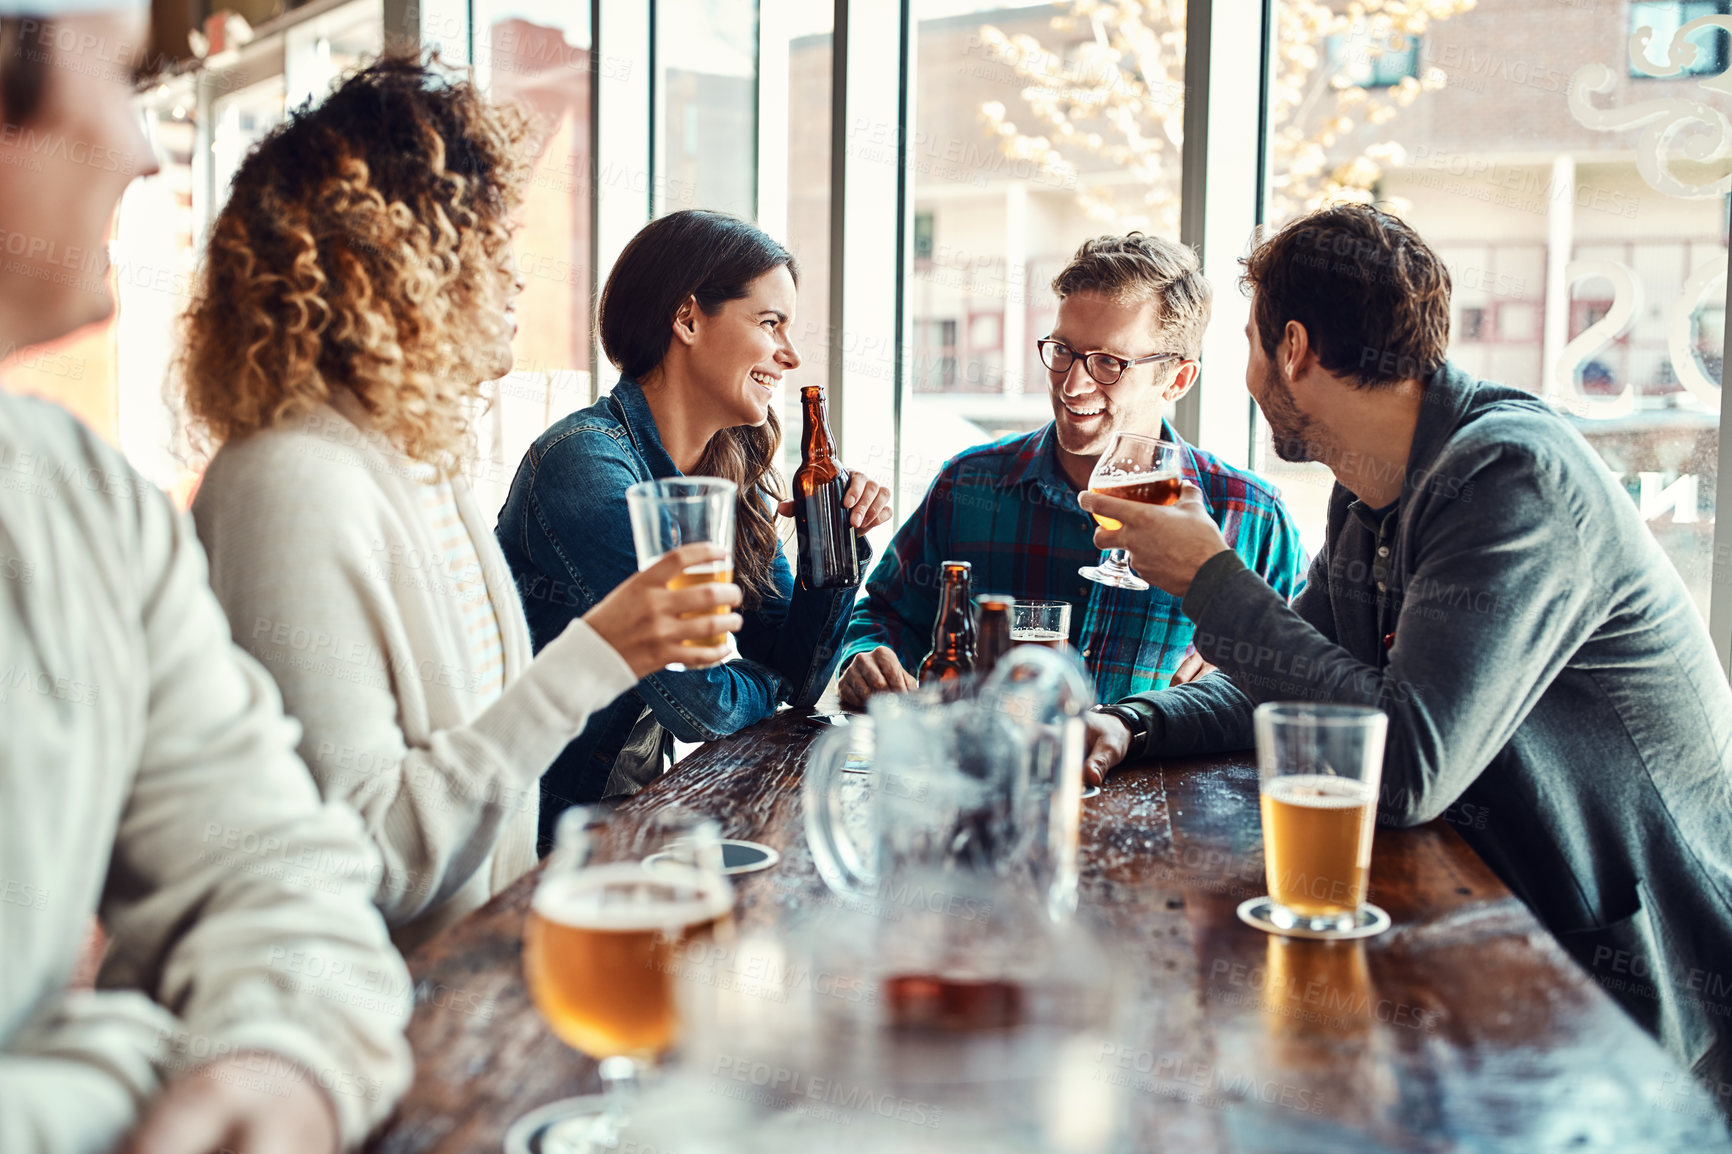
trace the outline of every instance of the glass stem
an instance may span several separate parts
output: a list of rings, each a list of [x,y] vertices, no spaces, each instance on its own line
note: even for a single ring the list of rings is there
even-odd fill
[[[607,1110],[598,1122],[594,1145],[602,1149],[617,1148],[620,1132],[629,1120],[630,1108],[636,1096],[638,1087],[638,1064],[630,1057],[616,1055],[603,1059],[599,1065],[599,1074],[603,1084]]]

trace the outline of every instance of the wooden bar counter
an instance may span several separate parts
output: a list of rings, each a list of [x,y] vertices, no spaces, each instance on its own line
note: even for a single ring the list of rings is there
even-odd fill
[[[1237,921],[1236,904],[1264,891],[1256,769],[1245,754],[1143,765],[1114,773],[1102,794],[1083,803],[1081,887],[1082,913],[1114,931],[1130,977],[1136,1031],[1102,1061],[1130,1102],[1129,1148],[1203,1154],[1216,1151],[1607,1151],[1732,1149],[1712,1094],[1695,1084],[1573,961],[1444,821],[1411,831],[1377,830],[1370,897],[1393,917],[1393,929],[1362,943],[1315,943],[1273,938]],[[535,880],[531,875],[422,948],[410,961],[419,999],[409,1033],[418,1069],[413,1088],[372,1149],[384,1154],[494,1152],[513,1120],[550,1100],[599,1089],[594,1063],[570,1050],[544,1028],[521,980],[520,939]],[[619,810],[624,815],[679,801],[719,818],[725,835],[762,841],[782,851],[779,866],[735,879],[741,925],[769,926],[826,897],[804,842],[799,785],[803,758],[818,730],[786,713],[696,752]]]

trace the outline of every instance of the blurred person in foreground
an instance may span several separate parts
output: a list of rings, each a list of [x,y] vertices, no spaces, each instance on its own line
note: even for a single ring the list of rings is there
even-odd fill
[[[681,641],[740,626],[738,615],[702,616],[741,599],[732,583],[669,593],[665,586],[681,567],[721,556],[710,546],[688,546],[545,636],[537,657],[506,561],[460,470],[475,450],[468,422],[484,382],[510,372],[517,278],[509,242],[524,190],[526,120],[514,109],[489,102],[472,84],[408,57],[386,56],[271,131],[242,164],[216,223],[188,319],[183,375],[194,431],[219,444],[192,506],[215,588],[235,635],[274,675],[289,713],[303,724],[300,750],[325,796],[355,807],[385,862],[375,898],[405,950],[484,902],[534,865],[540,775],[594,713],[669,661],[718,662],[727,647],[687,647]]]
[[[1220,671],[1184,687],[1135,699],[1149,739],[1109,757],[1176,756],[1252,746],[1251,709],[1262,701],[1301,700],[1378,706],[1390,716],[1379,820],[1402,827],[1450,816],[1463,836],[1583,966],[1683,1063],[1701,1075],[1728,1079],[1728,959],[1732,959],[1732,691],[1686,588],[1617,479],[1566,420],[1533,394],[1476,380],[1446,362],[1451,282],[1440,257],[1401,220],[1364,205],[1323,209],[1288,226],[1249,256],[1244,279],[1252,294],[1247,381],[1283,460],[1323,462],[1335,475],[1324,548],[1291,606],[1226,548],[1194,489],[1165,509],[1084,495],[1083,506],[1124,522],[1097,542],[1131,549],[1139,573],[1183,600],[1203,653]]]
[[[10,1154],[105,1154],[121,1142],[133,1154],[305,1154],[355,1146],[388,1112],[410,1078],[403,1028],[411,1005],[409,978],[368,898],[377,861],[351,811],[324,805],[294,750],[295,732],[265,671],[232,644],[189,521],[120,457],[62,410],[39,401],[0,395],[0,1150]],[[103,250],[117,201],[130,178],[156,169],[131,103],[134,60],[145,36],[143,7],[0,0],[0,230],[27,243],[0,268],[0,349],[50,341],[112,313]],[[94,990],[69,986],[94,914],[107,927],[107,948]],[[335,974],[367,986],[365,1006]]]
[[[630,580],[638,564],[624,492],[635,482],[692,475],[721,477],[737,484],[733,569],[745,597],[736,659],[709,668],[651,674],[604,712],[558,757],[543,781],[541,837],[548,845],[559,813],[570,805],[635,792],[664,771],[675,739],[692,742],[722,738],[772,715],[784,703],[808,709],[827,686],[855,589],[800,589],[777,537],[776,516],[792,516],[775,464],[782,436],[774,405],[784,377],[802,363],[790,336],[797,303],[797,267],[789,251],[751,223],[720,212],[687,209],[653,220],[627,244],[609,275],[599,307],[598,332],[603,351],[622,374],[609,396],[556,422],[535,441],[518,468],[496,530],[525,602],[537,650],[552,644],[577,615]],[[843,500],[855,528],[862,567],[871,559],[865,533],[889,517],[889,491],[855,469]]]
[[[966,450],[947,462],[876,568],[850,621],[843,649],[842,700],[859,707],[873,693],[911,688],[913,670],[927,650],[939,597],[937,575],[945,559],[971,562],[974,591],[1073,603],[1070,644],[1079,652],[1105,705],[1089,718],[1092,728],[1125,740],[1135,719],[1112,704],[1132,694],[1183,683],[1204,671],[1177,599],[1158,589],[1132,591],[1086,580],[1077,569],[1100,562],[1091,519],[1078,502],[1098,459],[1119,431],[1141,434],[1177,443],[1182,477],[1201,492],[1209,515],[1249,566],[1285,597],[1298,588],[1304,562],[1296,528],[1272,485],[1182,441],[1165,415],[1198,381],[1201,346],[1212,308],[1212,289],[1190,248],[1158,237],[1136,233],[1086,240],[1051,285],[1059,300],[1054,330],[1040,344],[1054,419],[1037,430]],[[1092,765],[1090,777],[1096,781],[1106,766]]]

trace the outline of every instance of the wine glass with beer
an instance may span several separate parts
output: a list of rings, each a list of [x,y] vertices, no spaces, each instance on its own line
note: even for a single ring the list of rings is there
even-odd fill
[[[598,1117],[582,1099],[570,1099],[570,1112],[543,1131],[539,1147],[543,1154],[578,1154],[613,1149],[636,1083],[682,1039],[681,980],[695,945],[704,948],[732,934],[732,891],[723,873],[719,828],[714,821],[673,807],[639,823],[609,817],[598,808],[575,807],[560,815],[555,844],[536,891],[526,924],[523,953],[527,988],[549,1028],[570,1046],[599,1061],[608,1105]]]
[[[1182,486],[1179,469],[1179,449],[1173,442],[1132,433],[1120,432],[1115,434],[1106,451],[1098,458],[1090,479],[1090,491],[1134,502],[1157,505],[1171,505],[1179,499]],[[1098,583],[1138,591],[1149,589],[1149,584],[1135,573],[1128,563],[1129,551],[1113,548],[1103,564],[1080,567],[1079,574]],[[1105,529],[1116,530],[1122,527],[1119,521],[1096,513],[1093,518]]]
[[[1254,716],[1260,783],[1260,800],[1268,895],[1248,900],[1239,907],[1239,916],[1250,924],[1274,933],[1325,939],[1367,937],[1389,927],[1388,914],[1366,900],[1387,722],[1386,715],[1373,707],[1302,702],[1271,702],[1257,706]]]
[[[678,590],[709,583],[727,584],[733,580],[734,517],[738,486],[729,480],[710,477],[676,477],[635,483],[627,489],[626,496],[640,572],[652,566],[665,554],[684,545],[711,542],[727,554],[721,560],[690,566],[669,583],[669,589]],[[689,647],[720,647],[730,643],[730,634],[720,632],[682,642]],[[680,672],[691,667],[678,662],[668,664],[667,669]],[[703,612],[722,615],[732,611],[726,606]],[[696,618],[698,613],[682,615]]]

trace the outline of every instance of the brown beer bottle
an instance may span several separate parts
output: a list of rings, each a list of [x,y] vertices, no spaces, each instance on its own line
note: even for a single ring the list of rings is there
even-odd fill
[[[834,440],[827,422],[827,405],[822,385],[802,386],[803,428],[802,461],[793,478],[794,516],[797,540],[799,585],[807,589],[847,588],[859,584],[860,577],[855,530],[850,522],[851,511],[841,504],[851,478],[835,459]]]
[[[975,671],[983,677],[991,673],[1000,659],[1011,647],[1011,621],[1014,599],[1008,596],[984,594],[975,599],[978,608],[976,626],[976,652]]]
[[[975,631],[971,600],[971,566],[969,562],[945,561],[942,565],[943,585],[938,613],[934,623],[932,650],[919,666],[918,681],[922,685],[954,680],[973,672],[975,667]]]

